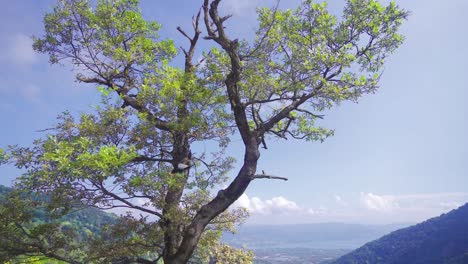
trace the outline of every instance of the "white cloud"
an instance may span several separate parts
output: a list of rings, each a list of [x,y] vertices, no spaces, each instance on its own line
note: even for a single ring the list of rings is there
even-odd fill
[[[462,203],[454,201],[450,201],[446,202],[440,202],[439,205],[443,208],[447,210],[449,210],[457,208],[463,205]]]
[[[342,206],[347,206],[348,204],[347,202],[343,200],[343,198],[339,195],[334,195],[334,199],[336,203]]]
[[[38,57],[32,47],[33,42],[31,38],[21,33],[17,33],[19,34],[12,35],[8,41],[7,51],[5,54],[6,59],[11,63],[19,65],[28,65],[32,64],[36,62]]]
[[[371,224],[410,223],[415,223],[420,222],[447,212],[460,206],[468,202],[468,193],[446,193],[424,194],[394,195],[385,195],[368,192],[368,193],[363,192],[358,195],[351,196],[333,195],[333,200],[327,207],[311,204],[302,206],[282,196],[274,197],[270,199],[261,199],[257,197],[250,197],[245,193],[235,202],[234,206],[245,208],[251,213],[247,223],[264,224],[288,224],[307,223],[330,222],[341,222]]]
[[[240,207],[245,208],[252,214],[260,214],[264,215],[279,214],[288,214],[292,212],[298,212],[300,211],[307,212],[307,209],[300,208],[294,201],[291,201],[281,196],[275,197],[271,199],[267,200],[262,200],[257,197],[249,198],[245,193],[232,205],[235,207]]]
[[[448,210],[455,209],[468,201],[468,193],[445,193],[423,194],[397,195],[378,195],[370,193],[361,193],[361,203],[368,209],[379,211],[403,211]]]
[[[281,196],[274,197],[270,199],[263,200],[257,197],[250,198],[245,192],[233,205],[233,208],[239,207],[246,208],[250,215],[247,222],[253,224],[290,224],[309,223],[328,222],[333,221],[332,212],[327,208],[323,206],[314,207],[314,208],[300,206],[295,202]]]
[[[244,193],[237,199],[233,205],[235,207],[237,207],[246,208],[248,211],[250,207],[250,200],[248,196]]]
[[[254,10],[256,6],[258,6],[261,1],[259,0],[228,0],[223,2],[223,10],[224,8],[226,13],[227,12],[236,15],[242,15],[245,11],[249,11]]]
[[[258,197],[250,197],[246,194],[241,195],[231,208],[246,208],[250,215],[246,222],[253,224],[298,224],[332,222],[371,224],[412,223],[420,222],[447,212],[460,206],[468,202],[468,193],[447,193],[425,194],[395,195],[383,195],[372,193],[362,193],[350,197],[337,194],[333,196],[334,200],[326,207],[322,205],[310,205],[303,206],[283,196],[279,196],[268,199],[262,199]],[[129,211],[135,215],[141,215],[140,211],[122,208],[112,210],[114,213],[123,214]],[[143,199],[133,199],[132,202],[136,204],[148,208],[155,209]],[[150,219],[155,218],[150,215]]]
[[[371,193],[361,193],[360,198],[361,210],[355,208],[356,215],[365,220],[371,222],[381,223],[402,222],[420,222],[457,208],[462,205],[468,202],[468,193],[444,193],[422,194],[398,195],[379,195]],[[366,208],[363,212],[362,207]]]
[[[367,209],[379,211],[391,211],[399,207],[395,200],[396,199],[392,196],[386,195],[388,196],[381,196],[370,193],[361,193],[360,196],[360,200],[361,202]]]

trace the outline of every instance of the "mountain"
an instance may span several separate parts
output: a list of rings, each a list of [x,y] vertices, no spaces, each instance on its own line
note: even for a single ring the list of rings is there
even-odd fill
[[[59,219],[58,220],[63,228],[71,228],[75,230],[77,234],[81,239],[85,239],[88,235],[93,234],[99,234],[104,226],[110,224],[115,223],[117,219],[116,215],[109,213],[103,211],[95,208],[84,208],[86,209],[73,210],[69,213]],[[34,217],[32,220],[33,224],[39,224],[54,221],[58,221],[49,218],[45,210],[43,209],[34,209],[33,213]],[[5,195],[6,195],[13,190],[8,187],[0,185],[0,204],[3,200]],[[44,197],[40,197],[37,199],[44,199]]]
[[[11,191],[12,189],[8,187],[1,185],[0,186],[0,199],[2,199],[4,195],[5,195]]]
[[[368,263],[389,264],[405,264],[409,263],[416,264],[464,264],[468,263],[468,204],[446,214],[428,220],[419,224],[393,232],[375,241],[368,243],[331,263],[336,264],[364,264]]]

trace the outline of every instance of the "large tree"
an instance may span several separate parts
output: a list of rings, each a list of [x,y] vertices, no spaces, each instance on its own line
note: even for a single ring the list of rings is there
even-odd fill
[[[30,148],[12,147],[4,154],[4,162],[12,162],[27,171],[17,181],[16,188],[48,194],[50,207],[66,209],[78,204],[106,209],[121,207],[132,209],[134,213],[121,217],[122,224],[111,230],[108,237],[89,249],[94,261],[132,260],[146,263],[142,252],[149,249],[163,257],[165,263],[187,263],[204,237],[217,236],[243,215],[243,211],[227,210],[244,192],[253,180],[279,177],[256,173],[261,148],[267,149],[268,141],[274,138],[322,141],[334,131],[317,126],[316,121],[323,118],[324,111],[345,101],[356,101],[362,96],[376,91],[385,59],[403,42],[398,30],[408,13],[392,3],[385,6],[374,0],[347,0],[341,18],[329,13],[326,4],[307,0],[294,10],[281,10],[277,8],[258,9],[258,26],[253,42],[231,36],[225,23],[231,16],[218,13],[221,0],[204,0],[198,13],[193,18],[193,30],[177,29],[189,42],[179,53],[172,40],[158,38],[160,24],[142,18],[137,0],[59,0],[54,10],[44,17],[45,35],[35,39],[34,50],[50,55],[50,63],[72,63],[79,82],[96,85],[103,95],[102,104],[93,111],[76,118],[70,113],[60,114],[57,126]],[[211,195],[225,180],[234,159],[225,154],[225,150],[234,134],[240,135],[244,146],[240,169],[227,187]],[[195,61],[196,47],[202,40],[212,43],[212,49],[205,52],[202,61]],[[206,153],[195,147],[200,142],[209,142],[210,150]],[[179,55],[185,56],[184,66],[179,67],[172,60]]]

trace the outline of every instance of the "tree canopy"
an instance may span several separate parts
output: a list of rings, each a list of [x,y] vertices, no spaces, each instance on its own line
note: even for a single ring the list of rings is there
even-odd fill
[[[77,81],[95,85],[102,94],[102,103],[93,110],[78,117],[68,111],[59,115],[57,125],[31,147],[11,146],[0,153],[2,163],[12,163],[26,172],[16,181],[16,189],[46,194],[49,211],[65,213],[75,206],[94,207],[104,209],[125,208],[133,212],[122,216],[99,237],[94,237],[80,249],[86,252],[76,259],[61,248],[48,248],[60,259],[71,262],[156,263],[160,258],[166,263],[185,263],[190,260],[227,262],[232,261],[216,257],[216,252],[231,252],[236,262],[250,262],[252,256],[219,244],[219,235],[247,217],[243,208],[227,210],[242,194],[254,179],[283,178],[256,173],[261,147],[267,149],[269,141],[274,138],[322,141],[333,134],[333,130],[317,126],[317,120],[325,117],[323,112],[345,101],[356,101],[362,96],[376,91],[385,60],[404,40],[398,31],[408,13],[393,2],[385,6],[374,0],[347,0],[341,17],[334,16],[328,11],[326,3],[306,0],[293,10],[274,8],[258,8],[258,25],[253,41],[232,37],[224,24],[231,16],[218,13],[221,0],[203,0],[200,11],[193,17],[193,30],[177,29],[188,41],[186,48],[177,49],[173,41],[159,37],[160,24],[143,18],[138,0],[58,0],[55,8],[44,17],[44,35],[34,38],[34,50],[49,55],[51,64],[73,65]],[[226,149],[234,135],[240,135],[245,152],[240,158],[241,169],[229,184],[227,175],[234,163],[234,157],[229,156]],[[203,60],[195,60],[196,48],[202,40],[212,43],[212,48],[203,52]],[[207,151],[195,150],[195,145],[201,142],[217,143]],[[184,65],[178,65],[173,60],[178,56],[184,56]],[[12,228],[19,228],[25,219],[19,219]]]

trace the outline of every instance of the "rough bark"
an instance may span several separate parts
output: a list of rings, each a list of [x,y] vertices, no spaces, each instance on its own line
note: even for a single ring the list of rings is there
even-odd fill
[[[173,174],[178,174],[182,173],[184,176],[182,184],[177,186],[170,186],[165,197],[165,206],[163,210],[163,219],[161,219],[161,225],[164,231],[164,245],[163,258],[165,263],[173,263],[177,256],[182,238],[180,223],[171,219],[171,213],[177,210],[189,176],[192,154],[190,149],[189,136],[189,132],[185,128],[174,133],[174,144],[172,153],[173,161]],[[198,26],[199,25],[200,11],[193,22],[194,34],[192,38],[179,27],[176,29],[189,40],[190,44],[189,50],[183,50],[185,55],[185,74],[189,75],[193,73],[195,69],[192,61],[197,43],[201,32]],[[179,123],[182,124],[189,115],[187,107],[187,101],[189,97],[180,101],[177,116]],[[184,169],[180,169],[178,164],[184,164],[189,166]],[[185,261],[184,263],[188,261],[189,256]]]
[[[177,133],[174,137],[174,148],[173,152],[174,168],[172,172],[174,174],[184,174],[184,180],[183,184],[175,186],[169,186],[168,190],[165,197],[165,206],[163,210],[163,219],[161,219],[161,226],[164,231],[164,245],[163,258],[166,263],[171,263],[170,261],[177,252],[181,238],[180,231],[180,223],[171,219],[171,214],[177,210],[181,198],[189,175],[189,168],[182,170],[178,168],[178,164],[183,162],[185,160],[189,160],[191,153],[188,140],[186,133]]]
[[[245,150],[244,163],[233,182],[225,189],[218,192],[217,196],[209,203],[203,206],[198,212],[192,222],[186,230],[181,244],[174,258],[169,260],[167,263],[176,264],[186,263],[192,254],[205,228],[211,220],[224,211],[242,195],[247,188],[251,181],[251,178],[255,173],[257,166],[257,162],[260,156],[257,141],[253,136],[252,141],[252,145]]]
[[[218,6],[221,0],[214,0],[210,5],[209,0],[205,0],[203,5],[205,23],[208,33],[208,38],[213,40],[217,43],[228,53],[231,63],[231,71],[228,75],[225,81],[228,96],[234,116],[237,127],[245,146],[244,161],[242,166],[236,177],[226,189],[219,191],[214,199],[199,210],[189,226],[185,230],[182,241],[176,253],[172,258],[167,258],[167,263],[176,264],[186,263],[192,255],[205,228],[209,223],[213,219],[224,211],[240,197],[248,187],[257,168],[257,162],[260,156],[259,147],[259,138],[257,134],[250,130],[246,113],[238,92],[238,84],[242,70],[241,61],[238,51],[238,44],[237,40],[230,40],[226,35],[224,31],[223,23],[228,17],[221,18],[218,14]],[[217,29],[211,28],[212,22]]]

